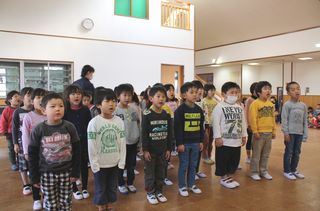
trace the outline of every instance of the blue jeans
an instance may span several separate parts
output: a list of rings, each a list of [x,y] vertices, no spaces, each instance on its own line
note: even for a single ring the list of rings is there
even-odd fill
[[[195,183],[195,176],[199,153],[199,143],[193,143],[191,144],[186,144],[184,145],[185,149],[183,153],[179,152],[179,168],[178,172],[179,188],[186,187],[186,174],[187,176],[187,184],[190,189]]]
[[[299,160],[299,158],[301,150],[301,145],[303,136],[302,135],[294,134],[290,134],[290,140],[289,142],[285,142],[285,146],[284,161],[284,171],[285,173],[296,172]]]

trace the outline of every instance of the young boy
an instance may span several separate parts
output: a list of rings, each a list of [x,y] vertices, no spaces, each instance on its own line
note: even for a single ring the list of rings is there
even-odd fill
[[[47,118],[47,120],[37,125],[31,133],[31,142],[28,148],[29,161],[30,167],[30,177],[33,185],[39,188],[41,183],[41,188],[43,192],[44,200],[44,205],[46,210],[71,210],[72,202],[72,182],[75,182],[79,178],[80,166],[80,142],[74,125],[69,122],[62,119],[64,115],[64,100],[58,93],[50,93],[42,98],[41,105]]]
[[[158,204],[158,202],[166,202],[167,198],[162,194],[162,190],[164,177],[164,173],[165,159],[168,160],[170,156],[171,146],[171,132],[172,134],[171,116],[167,112],[162,109],[162,107],[165,103],[166,97],[166,93],[165,89],[161,86],[153,86],[149,92],[150,99],[152,103],[152,107],[149,109],[144,111],[142,121],[142,146],[144,154],[145,188],[147,192],[147,199],[150,204]]]
[[[250,124],[253,135],[252,152],[252,156],[250,165],[251,171],[251,178],[256,181],[261,180],[261,176],[268,180],[272,180],[272,176],[268,172],[268,161],[271,148],[272,141],[275,137],[275,130],[276,128],[274,111],[275,109],[273,103],[269,101],[270,95],[271,95],[272,87],[270,83],[266,81],[259,81],[255,87],[255,91],[258,97],[251,105],[249,109]]]
[[[31,194],[31,186],[28,179],[27,172],[28,168],[26,159],[25,159],[23,151],[22,138],[21,139],[22,133],[22,125],[24,116],[33,108],[31,100],[31,93],[34,89],[30,87],[24,87],[20,92],[22,99],[23,103],[22,107],[16,109],[13,114],[12,123],[12,135],[14,147],[14,150],[17,155],[18,161],[18,165],[20,174],[23,184],[23,195],[27,195]]]
[[[216,170],[215,174],[221,177],[220,182],[221,185],[227,188],[234,188],[239,186],[239,183],[233,180],[232,176],[237,169],[239,164],[240,159],[241,147],[246,143],[247,129],[244,111],[240,105],[237,102],[240,89],[239,85],[233,82],[226,82],[222,87],[221,91],[225,101],[219,103],[215,108],[212,115],[213,117],[213,124],[214,134],[216,149],[215,158],[216,156]]]
[[[184,197],[188,196],[188,192],[187,188],[194,193],[199,194],[202,192],[195,184],[195,177],[197,164],[199,157],[199,152],[202,151],[203,146],[202,142],[204,137],[204,117],[202,109],[197,105],[195,104],[197,95],[197,89],[194,83],[190,82],[185,82],[187,83],[183,84],[180,91],[185,102],[179,106],[175,112],[174,117],[174,132],[176,140],[176,144],[178,148],[179,158],[179,168],[178,172],[179,190],[179,194]],[[187,176],[187,184],[186,181],[186,174]]]
[[[104,88],[96,92],[96,96],[94,100],[95,104],[101,111],[101,113],[92,119],[89,123],[87,133],[88,131],[88,150],[90,163],[94,176],[94,190],[95,192],[93,201],[100,211],[110,210],[112,209],[111,204],[117,200],[117,195],[116,191],[117,189],[118,169],[124,169],[126,154],[126,144],[124,126],[124,124],[120,117],[114,115],[113,112],[115,111],[117,98],[114,92],[110,89]]]
[[[127,170],[127,186],[126,188],[125,181],[123,176],[124,170],[119,168],[118,183],[118,188],[120,193],[124,194],[128,194],[128,192],[134,193],[137,191],[134,185],[133,185],[135,177],[134,169],[136,165],[137,147],[139,141],[140,135],[140,131],[138,122],[139,120],[139,115],[133,107],[128,105],[131,103],[133,94],[133,89],[131,85],[127,84],[121,84],[115,88],[116,94],[119,101],[114,114],[121,118],[124,122],[125,131],[126,139],[126,160],[125,167]]]
[[[299,160],[299,156],[301,151],[301,145],[302,141],[306,141],[308,136],[307,107],[303,102],[299,101],[300,93],[301,95],[300,85],[296,82],[292,81],[287,84],[286,90],[291,99],[283,105],[281,117],[282,123],[282,130],[284,134],[285,153],[284,154],[284,176],[290,180],[295,180],[296,178],[303,179],[304,175],[298,172],[297,168]]]

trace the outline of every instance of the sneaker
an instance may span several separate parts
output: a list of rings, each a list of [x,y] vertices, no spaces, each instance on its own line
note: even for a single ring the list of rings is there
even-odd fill
[[[81,180],[79,179],[77,180],[76,181],[76,185],[79,186],[82,184]]]
[[[88,191],[87,190],[83,190],[82,193],[84,199],[89,198],[90,195]]]
[[[136,156],[136,161],[141,161],[141,158],[138,156]]]
[[[18,166],[16,164],[12,164],[11,166],[11,170],[14,171],[18,171]]]
[[[233,184],[237,187],[241,186],[240,185],[237,181],[233,180]]]
[[[242,168],[243,167],[239,164],[237,168],[237,170],[241,170]]]
[[[157,198],[156,197],[154,193],[147,193],[147,199],[149,203],[154,205],[159,203]]]
[[[196,174],[195,176],[195,180],[199,180],[200,179],[198,175]]]
[[[305,176],[297,171],[292,174],[294,174],[296,178],[303,179],[305,178]]]
[[[168,186],[174,185],[173,184],[173,182],[167,178],[164,179],[164,184]]]
[[[41,210],[42,209],[42,205],[40,200],[36,200],[35,202],[34,200],[33,206],[33,210]]]
[[[82,200],[83,198],[83,196],[81,192],[79,191],[75,192],[74,191],[73,195],[76,200]]]
[[[28,195],[32,193],[31,187],[30,186],[26,186],[24,187],[23,188],[23,195]]]
[[[261,176],[268,180],[272,180],[273,177],[267,172],[265,174],[264,172]]]
[[[258,174],[254,174],[250,176],[253,180],[257,181],[261,180],[261,178]]]
[[[129,191],[128,191],[127,187],[123,185],[124,186],[118,186],[119,192],[123,194],[128,194]]]
[[[137,191],[138,190],[134,187],[136,186],[130,185],[127,186],[128,191],[132,193],[136,193]]]
[[[156,197],[157,197],[158,201],[162,202],[163,203],[167,201],[167,199],[162,193],[158,193]]]
[[[172,151],[171,154],[171,156],[177,156],[178,154],[178,152],[176,151]]]
[[[189,196],[188,192],[186,188],[187,187],[182,187],[184,188],[179,188],[179,194],[184,197],[185,197]]]
[[[231,189],[235,188],[237,187],[235,183],[234,182],[231,177],[227,177],[229,178],[222,179],[220,180],[220,184],[225,187]]]
[[[197,194],[201,194],[202,193],[201,189],[200,189],[195,185],[194,185],[190,188],[188,189],[190,190],[194,193]]]
[[[134,169],[134,174],[136,175],[140,174],[140,172]]]
[[[245,161],[245,163],[250,164],[251,162],[251,158],[249,158],[247,157]]]
[[[125,169],[123,173],[123,177],[127,177],[127,170]]]
[[[206,178],[208,176],[202,172],[198,172],[196,175],[200,178]]]
[[[291,173],[284,173],[284,176],[290,180],[296,180],[296,177],[293,173],[289,172]]]
[[[213,165],[215,163],[212,159],[208,158],[206,159],[204,159],[203,162],[209,165]]]

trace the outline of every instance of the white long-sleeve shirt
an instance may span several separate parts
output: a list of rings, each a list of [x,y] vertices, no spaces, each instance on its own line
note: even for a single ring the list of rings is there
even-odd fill
[[[245,118],[245,114],[243,109],[240,105],[236,104],[232,105],[222,101],[214,108],[212,116],[213,122],[213,130],[214,138],[222,138],[224,146],[237,147],[241,146],[242,142],[242,138],[247,136],[247,126]]]
[[[125,166],[126,150],[126,143],[124,127],[124,123],[119,117],[115,116],[111,119],[106,119],[99,115],[92,119],[89,123],[87,133],[88,131],[88,151],[91,168],[94,173],[98,172],[102,168],[110,168],[116,166],[123,170]]]

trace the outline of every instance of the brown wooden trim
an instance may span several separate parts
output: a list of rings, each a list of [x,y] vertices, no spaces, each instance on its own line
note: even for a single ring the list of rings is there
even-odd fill
[[[195,51],[193,50],[195,49],[178,47],[161,45],[152,44],[140,43],[121,41],[112,40],[93,38],[88,38],[72,36],[60,35],[47,34],[39,33],[35,33],[19,31],[1,30],[0,31],[0,32],[9,33],[20,34],[37,36],[41,36],[59,38],[74,39],[92,41],[97,41],[106,42],[123,44],[138,45],[153,47],[168,48],[183,50],[190,50]]]
[[[309,54],[316,53],[320,53],[320,51],[311,51],[307,52],[304,52],[292,54],[288,54],[276,56],[266,57],[261,57],[252,59],[240,60],[228,62],[222,63],[218,65],[224,66],[222,65],[228,65],[240,63],[244,62],[255,61],[267,59],[273,59],[280,58],[286,56],[293,56],[297,55],[311,53]],[[214,65],[214,63],[210,63],[208,64],[198,65],[196,66],[195,64],[195,68],[204,67],[210,67],[210,65]],[[280,63],[280,60],[279,61]]]
[[[256,38],[254,38],[246,40],[240,41],[224,44],[214,46],[210,47],[203,48],[199,49],[195,49],[195,52],[200,51],[216,48],[223,47],[225,46],[237,44],[251,41],[255,41],[256,40],[268,38],[277,36],[289,34],[303,31],[318,28],[320,28],[320,25],[312,27],[310,27],[302,29],[286,32],[272,35],[264,36]]]

